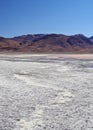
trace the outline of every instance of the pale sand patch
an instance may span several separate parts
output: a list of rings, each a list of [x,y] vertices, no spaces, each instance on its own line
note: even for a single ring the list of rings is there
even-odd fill
[[[59,88],[53,86],[53,85],[54,84],[50,85],[52,83],[45,83],[47,82],[43,83],[45,82],[42,83],[42,81],[37,81],[39,80],[35,78],[28,75],[20,75],[14,74],[14,78],[18,78],[16,79],[20,80],[28,85],[32,86],[41,87],[52,89],[57,90],[63,90]]]
[[[83,59],[93,59],[93,54],[62,54],[60,55],[59,53],[58,57],[66,58],[70,58]]]
[[[16,126],[17,124],[17,128],[13,129],[16,130],[32,130],[37,126],[43,126],[43,109],[40,107],[38,105],[33,113],[30,114],[32,115],[30,115],[32,119],[29,121],[25,120],[27,119],[22,119],[18,122],[17,122]]]
[[[44,85],[38,82],[37,83],[35,79],[30,77],[26,75],[19,75],[15,74],[14,77],[24,82],[28,85],[32,85],[40,87],[46,87]]]
[[[55,104],[56,105],[65,103],[71,101],[74,96],[71,92],[65,91],[63,92],[59,92],[56,98],[54,99],[53,104]]]

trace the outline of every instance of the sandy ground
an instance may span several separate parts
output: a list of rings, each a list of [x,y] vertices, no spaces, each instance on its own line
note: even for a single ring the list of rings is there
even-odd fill
[[[15,53],[11,54],[12,53],[2,54],[1,52],[0,57],[4,58],[2,57],[6,58],[11,57],[12,58],[13,57],[17,58],[17,57],[21,58],[25,58],[23,57],[27,58],[31,57],[29,58],[34,57],[41,57],[39,56],[43,57],[56,58],[69,58],[82,59],[93,59],[93,54],[27,54],[17,53],[19,54]]]
[[[0,57],[0,130],[93,130],[93,54],[74,54],[76,55],[70,54],[45,54],[21,55],[23,54],[17,55],[9,55],[1,54]]]

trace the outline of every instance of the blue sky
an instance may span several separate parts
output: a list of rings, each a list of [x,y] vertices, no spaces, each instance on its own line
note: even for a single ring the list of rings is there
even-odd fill
[[[89,36],[93,35],[93,0],[0,0],[0,36],[11,37],[25,34],[50,33],[60,33],[68,35],[77,34],[79,33],[84,34],[87,36]]]

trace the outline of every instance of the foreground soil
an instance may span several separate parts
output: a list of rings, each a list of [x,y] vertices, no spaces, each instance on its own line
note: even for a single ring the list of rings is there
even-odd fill
[[[93,130],[93,54],[31,54],[12,54],[14,55],[6,54],[0,54],[0,129],[3,130]]]

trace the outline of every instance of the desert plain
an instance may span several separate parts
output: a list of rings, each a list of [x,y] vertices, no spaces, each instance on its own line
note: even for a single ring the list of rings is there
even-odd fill
[[[93,54],[0,54],[0,130],[93,130]]]

